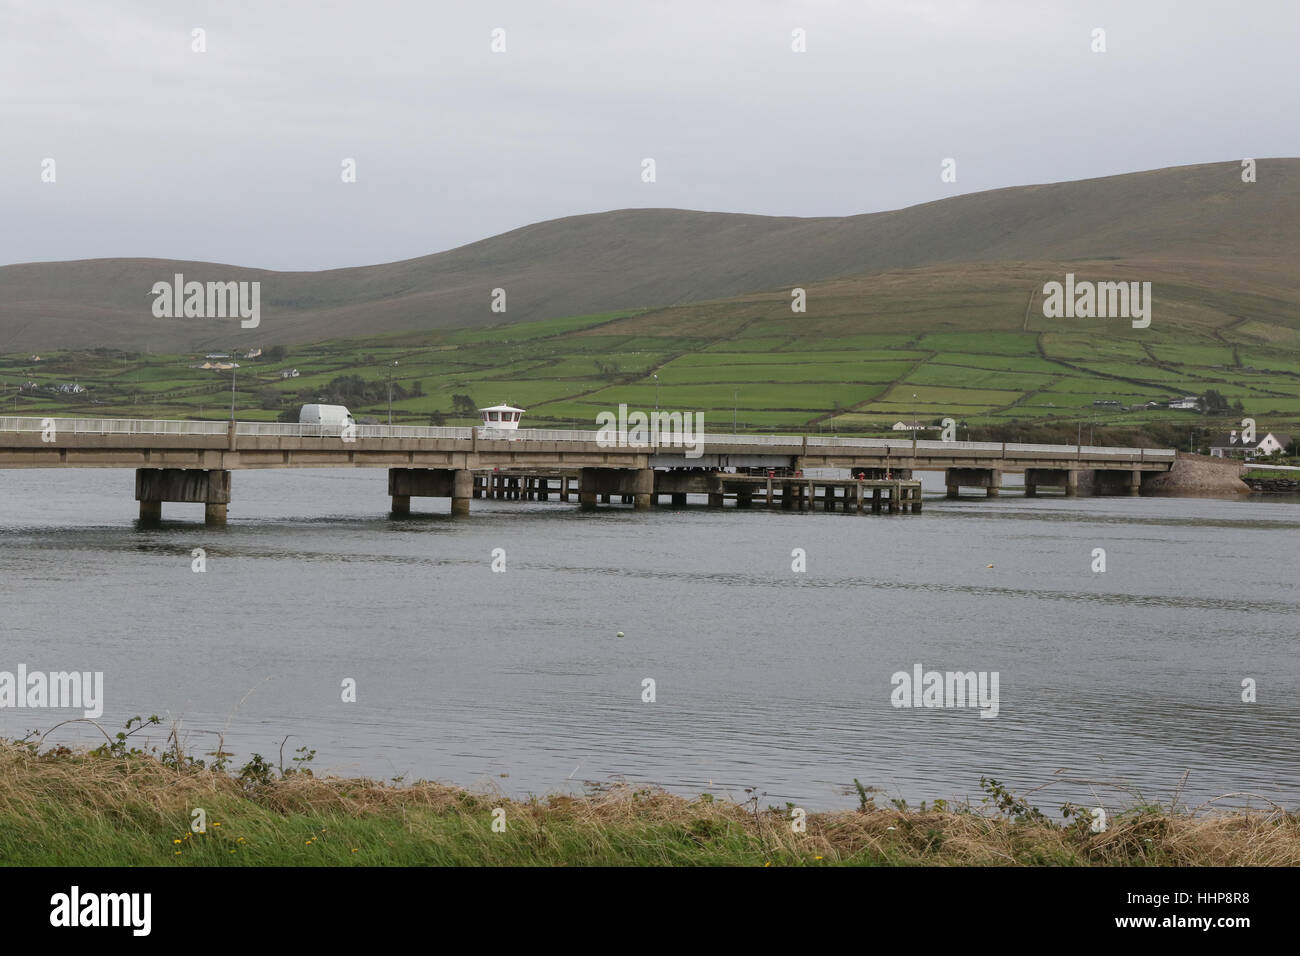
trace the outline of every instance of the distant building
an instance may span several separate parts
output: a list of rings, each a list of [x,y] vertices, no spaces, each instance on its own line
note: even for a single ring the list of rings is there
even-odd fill
[[[262,353],[262,348],[256,348],[246,352],[244,356],[247,359],[253,359],[261,357]]]
[[[1290,434],[1267,432],[1252,443],[1246,443],[1236,430],[1213,439],[1210,448],[1210,455],[1217,457],[1226,457],[1268,455],[1276,451],[1283,450],[1291,444]]]
[[[67,394],[77,394],[85,392],[85,388],[75,383],[64,383],[53,387],[56,392]]]
[[[1092,402],[1093,406],[1104,407],[1120,407],[1121,403],[1117,400],[1099,400]]]
[[[38,362],[43,361],[39,355],[31,355],[28,359],[33,362]]]
[[[1200,410],[1201,406],[1201,398],[1197,396],[1187,396],[1168,401],[1168,408],[1173,409],[1196,410]]]
[[[228,353],[210,353],[204,356],[205,358],[211,360],[231,358]]]
[[[288,369],[282,369],[280,373],[282,379],[288,379],[298,377],[300,376],[300,372],[295,368],[290,368]]]

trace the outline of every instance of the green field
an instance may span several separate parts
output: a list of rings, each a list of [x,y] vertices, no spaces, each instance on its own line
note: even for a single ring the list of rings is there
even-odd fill
[[[895,421],[958,419],[971,437],[1039,435],[1046,439],[1091,433],[1096,440],[1200,444],[1245,416],[1256,417],[1258,429],[1300,433],[1300,344],[1287,323],[1243,322],[1222,315],[1222,329],[1174,323],[1139,331],[1121,325],[1088,331],[1074,327],[1027,330],[1020,291],[1006,293],[1006,310],[988,290],[979,301],[994,303],[980,319],[987,331],[925,330],[900,335],[897,319],[933,275],[897,283],[896,299],[871,299],[879,333],[843,332],[847,306],[840,302],[826,315],[791,315],[782,296],[633,312],[620,312],[472,329],[437,330],[285,347],[283,357],[242,360],[234,377],[236,417],[271,421],[310,401],[340,401],[334,389],[340,376],[357,376],[365,385],[364,397],[343,400],[361,420],[388,421],[391,376],[393,422],[469,424],[474,418],[453,412],[453,396],[467,397],[478,406],[504,401],[527,408],[526,426],[593,427],[598,413],[626,404],[633,408],[703,412],[709,429],[887,434]],[[0,355],[0,411],[27,415],[226,419],[230,416],[231,372],[196,369],[203,357],[96,350]],[[1213,388],[1232,406],[1213,416],[1165,408],[1168,399]],[[77,381],[86,392],[70,395],[17,389],[27,381],[43,385]],[[966,281],[1001,289],[1006,280],[993,271],[971,274]],[[1133,407],[1159,401],[1161,407],[1132,410],[1094,404],[1106,400]],[[282,368],[298,368],[297,378],[281,379]]]

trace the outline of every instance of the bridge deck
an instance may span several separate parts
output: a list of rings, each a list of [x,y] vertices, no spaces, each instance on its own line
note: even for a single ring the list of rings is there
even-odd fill
[[[212,422],[120,419],[79,419],[0,417],[0,468],[67,467],[158,467],[215,469],[333,467],[429,467],[483,469],[506,467],[700,468],[714,470],[727,467],[865,468],[907,470],[986,468],[1015,472],[1028,469],[1169,470],[1176,456],[1172,449],[806,436],[707,434],[695,446],[601,441],[595,431],[522,429],[507,438],[486,435],[481,428],[361,425],[347,434],[332,433],[318,425],[240,422]]]

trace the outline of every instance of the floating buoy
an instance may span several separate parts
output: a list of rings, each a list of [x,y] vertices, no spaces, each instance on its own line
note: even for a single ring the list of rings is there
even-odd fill
[[[617,632],[616,636],[620,638],[625,637],[624,632],[620,631],[618,632]]]
[[[992,565],[994,564],[990,564],[985,567],[990,569],[995,567]]]

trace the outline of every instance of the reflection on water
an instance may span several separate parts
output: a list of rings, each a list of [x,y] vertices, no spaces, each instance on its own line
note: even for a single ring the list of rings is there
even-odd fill
[[[1185,802],[1248,790],[1291,807],[1300,802],[1294,570],[1300,514],[1289,501],[1121,498],[932,498],[921,516],[869,516],[667,508],[646,515],[619,508],[583,515],[572,505],[477,501],[469,520],[434,514],[390,522],[384,470],[238,472],[227,529],[204,529],[201,506],[167,505],[162,528],[137,530],[130,472],[0,472],[0,668],[104,670],[107,729],[139,713],[184,721],[194,751],[210,750],[217,730],[240,755],[315,747],[318,767],[340,773],[499,786],[510,793],[546,792],[619,777],[693,792],[738,793],[746,787],[811,808],[852,805],[852,778],[910,800],[977,796],[980,775],[992,775],[1054,807],[1065,800],[1169,800],[1186,772]],[[976,709],[893,709],[890,676],[919,662],[927,669],[1000,672],[1000,716],[981,720]],[[67,711],[0,710],[0,733],[12,737],[75,715]],[[71,724],[55,736],[93,742],[94,728]],[[1258,703],[1241,702],[1242,679],[1258,680]],[[191,572],[192,548],[206,549],[207,572]],[[341,701],[343,679],[357,680],[357,703]],[[505,549],[507,572],[491,572],[492,549]],[[807,552],[807,573],[791,572],[793,549]],[[1107,572],[1091,572],[1094,548],[1106,549]],[[656,702],[641,702],[643,678],[656,681]]]

